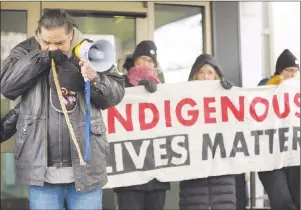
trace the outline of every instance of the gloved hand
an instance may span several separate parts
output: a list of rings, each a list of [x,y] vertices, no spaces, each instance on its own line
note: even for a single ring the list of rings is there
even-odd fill
[[[139,85],[143,85],[148,92],[152,93],[156,91],[157,89],[157,84],[152,80],[140,80],[139,83]]]
[[[56,68],[58,73],[58,77],[60,82],[61,87],[63,87],[71,91],[77,92],[79,91],[83,91],[84,89],[84,80],[79,69],[80,68],[76,66],[68,60],[68,57],[59,50],[54,50],[56,51],[51,51],[49,52],[50,58],[54,58],[56,62]],[[53,78],[53,71],[51,71],[49,75],[49,83],[51,88],[55,91],[56,91],[55,84]]]
[[[224,78],[223,77],[220,81],[221,86],[225,89],[228,90],[232,88],[234,86],[233,83],[232,83]]]
[[[54,59],[56,63],[56,64],[60,64],[64,62],[64,61],[68,61],[68,57],[61,51],[58,48],[57,50],[51,51],[49,51],[49,56],[50,58],[54,58]]]
[[[0,137],[0,141],[1,143],[11,138],[16,132],[16,126],[20,112],[20,103],[16,105],[14,109],[10,110],[2,119],[1,117],[1,122]]]

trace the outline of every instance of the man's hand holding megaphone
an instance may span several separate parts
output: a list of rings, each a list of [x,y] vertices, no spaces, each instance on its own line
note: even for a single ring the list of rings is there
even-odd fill
[[[86,111],[86,120],[85,131],[86,139],[85,146],[86,148],[84,160],[88,163],[90,156],[90,128],[91,124],[90,113],[90,97],[91,99],[90,88],[90,82],[94,81],[92,87],[98,85],[101,76],[98,73],[107,71],[114,65],[116,53],[111,43],[105,40],[99,40],[95,42],[88,40],[84,40],[76,46],[73,51],[74,55],[80,60],[79,64],[81,68],[81,73],[85,81],[85,85]]]
[[[82,59],[79,63],[79,64],[81,68],[81,73],[83,78],[87,79],[91,82],[93,80],[97,77],[97,72],[93,69],[92,69],[88,63],[89,62],[82,61]]]

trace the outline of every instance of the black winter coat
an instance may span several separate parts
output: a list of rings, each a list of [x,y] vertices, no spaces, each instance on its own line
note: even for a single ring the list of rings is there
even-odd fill
[[[208,209],[216,210],[220,209],[235,210],[236,208],[236,196],[235,177],[232,175],[228,175],[226,176],[221,176],[205,178],[184,181],[180,182],[180,199],[179,204],[180,210],[210,210]]]
[[[222,209],[233,210],[237,209],[236,194],[236,186],[235,175],[227,175],[223,176],[211,177],[184,181],[180,182],[180,199],[179,204],[180,210],[208,210],[210,209],[215,210]],[[215,58],[210,55],[204,54],[197,58],[193,66],[188,80],[192,80],[193,76],[203,65],[208,64],[214,67],[214,68],[221,79],[224,75]]]

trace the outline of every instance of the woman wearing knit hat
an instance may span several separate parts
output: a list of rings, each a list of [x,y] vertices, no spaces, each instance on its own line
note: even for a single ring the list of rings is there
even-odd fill
[[[277,85],[281,83],[281,81],[295,77],[297,73],[299,70],[299,63],[296,57],[287,49],[285,49],[280,55],[277,60],[276,65],[276,69],[273,77],[271,78],[266,78],[260,81],[258,85],[260,86],[263,85]]]
[[[147,91],[151,93],[155,92],[157,89],[157,84],[163,83],[165,79],[160,79],[160,73],[158,69],[157,54],[157,49],[155,43],[152,41],[147,40],[139,43],[136,48],[133,54],[126,57],[123,65],[120,61],[118,68],[119,70],[123,68],[125,69],[127,73],[125,76],[125,87],[144,86]],[[149,182],[145,184],[133,186],[117,188],[113,189],[117,194],[119,210],[162,210],[164,207],[166,194],[166,190],[170,190],[170,184],[167,182],[160,182],[154,179]],[[122,65],[122,68],[119,66]]]
[[[226,175],[222,176],[216,176],[212,177],[181,181],[180,184],[180,197],[179,204],[180,210],[199,210],[220,209],[235,210],[237,209],[242,210],[242,208],[237,208],[238,205],[236,197],[237,196],[236,191],[237,188],[236,177],[242,175]],[[224,79],[224,75],[222,70],[219,66],[215,58],[210,55],[206,54],[201,54],[196,60],[193,66],[190,74],[188,79],[189,81],[196,80],[220,80],[222,85],[225,89],[229,89],[233,86],[232,83]]]
[[[141,42],[137,45],[135,50],[133,54],[130,54],[120,59],[118,66],[119,71],[124,72],[126,76],[125,77],[125,87],[131,87],[139,85],[143,85],[147,91],[151,93],[157,91],[157,84],[164,83],[164,77],[162,73],[158,68],[157,53],[157,48],[154,42],[149,40],[146,40]]]
[[[263,172],[258,172],[258,176],[267,192],[272,210],[300,210],[300,166],[295,166],[293,167],[285,167],[281,169],[271,171]],[[260,81],[259,85],[278,85],[284,80],[290,79],[296,76],[299,69],[299,64],[295,56],[286,48],[280,55],[277,60],[276,65],[276,70],[273,77],[269,79],[267,78]]]

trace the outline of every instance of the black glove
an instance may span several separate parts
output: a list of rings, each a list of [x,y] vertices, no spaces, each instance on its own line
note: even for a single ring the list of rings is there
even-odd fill
[[[58,74],[59,81],[61,86],[71,91],[77,92],[80,91],[84,90],[84,80],[81,74],[79,66],[75,65],[68,60],[68,57],[59,50],[54,50],[56,51],[50,51],[49,53],[51,58],[54,58],[56,62],[56,67]],[[49,83],[51,88],[55,91],[56,91],[56,89],[53,77],[53,71],[51,71],[49,75]],[[77,60],[73,61],[77,63]]]
[[[232,88],[234,86],[233,83],[232,83],[224,78],[223,77],[220,81],[221,86],[225,89],[228,90]]]
[[[66,61],[68,61],[68,57],[61,51],[58,48],[57,50],[51,51],[49,51],[49,56],[50,58],[54,58],[54,59],[56,63],[56,64],[60,64]]]
[[[10,110],[2,119],[1,117],[1,122],[0,139],[1,143],[7,140],[13,136],[16,132],[16,126],[20,112],[20,104],[17,104],[14,109]]]
[[[143,85],[148,92],[152,93],[156,91],[157,89],[157,84],[152,80],[141,80],[140,82],[139,80],[139,85]]]

